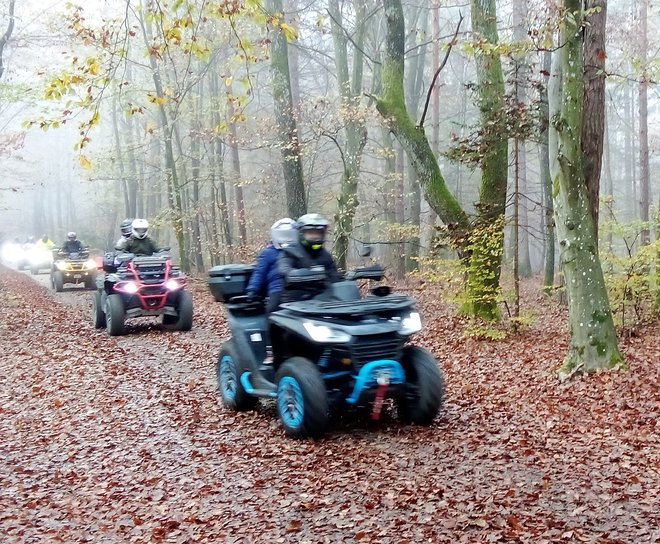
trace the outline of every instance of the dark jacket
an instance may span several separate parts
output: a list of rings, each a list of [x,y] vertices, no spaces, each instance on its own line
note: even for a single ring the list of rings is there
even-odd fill
[[[284,290],[284,283],[282,275],[279,273],[277,265],[280,250],[276,249],[272,244],[270,244],[258,254],[256,266],[252,274],[245,292],[256,294],[260,296],[271,296]]]
[[[138,255],[146,255],[150,256],[158,251],[158,247],[154,241],[148,236],[142,239],[136,238],[135,236],[131,235],[122,249],[124,252],[131,253]]]
[[[311,268],[317,266],[321,266],[325,268],[328,282],[337,282],[343,279],[338,271],[335,263],[329,252],[323,248],[318,251],[313,253],[308,251],[299,245],[295,245],[282,249],[278,261],[278,270],[284,279],[285,287],[281,297],[281,302],[287,302],[310,299],[324,291],[324,287],[315,287],[305,286],[301,288],[286,286],[286,280],[287,276],[292,270],[304,268]]]
[[[63,245],[60,251],[64,253],[78,253],[82,252],[83,248],[82,243],[78,240],[67,240]]]

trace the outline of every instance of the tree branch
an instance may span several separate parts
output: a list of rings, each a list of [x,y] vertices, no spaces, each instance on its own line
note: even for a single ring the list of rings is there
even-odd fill
[[[9,21],[7,29],[0,39],[0,79],[2,76],[4,71],[3,58],[3,52],[4,48],[10,37],[13,31],[14,25],[14,10],[15,0],[10,0],[9,5]]]
[[[455,32],[447,50],[444,58],[434,75],[427,94],[424,108],[418,127],[422,128],[424,124],[425,118],[427,113],[432,92],[439,74],[446,64],[460,29],[463,19],[462,13],[459,13],[459,20]]]

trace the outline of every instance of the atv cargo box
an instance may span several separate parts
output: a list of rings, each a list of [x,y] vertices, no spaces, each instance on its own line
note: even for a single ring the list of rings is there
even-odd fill
[[[245,291],[254,267],[253,265],[237,264],[215,266],[209,270],[209,286],[212,294],[217,302],[228,302],[232,297],[246,295]]]

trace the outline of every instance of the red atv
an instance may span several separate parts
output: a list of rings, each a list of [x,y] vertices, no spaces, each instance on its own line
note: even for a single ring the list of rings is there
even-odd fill
[[[106,327],[109,335],[116,336],[124,333],[126,319],[147,316],[162,316],[162,324],[173,330],[186,331],[192,329],[193,315],[193,306],[191,294],[185,290],[187,279],[178,267],[173,266],[169,255],[160,252],[151,256],[138,256],[127,253],[114,255],[104,263],[105,276],[96,283],[98,287],[93,299],[92,314],[94,326],[98,328]]]

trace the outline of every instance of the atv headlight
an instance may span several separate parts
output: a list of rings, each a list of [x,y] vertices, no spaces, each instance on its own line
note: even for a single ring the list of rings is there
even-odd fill
[[[409,335],[414,333],[420,331],[422,327],[420,315],[418,312],[411,312],[409,315],[403,318],[401,323],[400,334],[405,335]]]
[[[169,279],[165,284],[165,286],[168,290],[173,291],[180,288],[183,284],[173,279]]]
[[[351,335],[343,331],[331,328],[324,325],[318,325],[311,322],[304,322],[303,326],[311,338],[314,342],[333,343],[345,343],[351,341]]]
[[[64,271],[68,270],[68,263],[65,261],[59,261],[55,263],[55,265],[59,271]]]
[[[134,282],[126,282],[122,287],[125,292],[129,294],[134,294],[138,292],[139,288],[139,286]]]
[[[88,270],[96,269],[97,267],[96,261],[93,259],[89,259],[84,263],[83,267]]]

